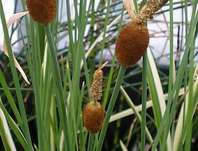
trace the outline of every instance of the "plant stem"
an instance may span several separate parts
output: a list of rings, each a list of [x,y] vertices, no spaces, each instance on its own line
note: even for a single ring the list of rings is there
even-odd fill
[[[66,149],[72,151],[71,146],[71,141],[69,136],[69,131],[68,127],[66,111],[65,106],[63,91],[63,87],[61,78],[59,66],[56,53],[56,48],[53,40],[52,35],[50,31],[50,27],[48,26],[46,26],[45,29],[49,46],[51,48],[50,52],[52,59],[54,71],[55,84],[56,84],[58,96],[58,104],[60,116],[61,116],[60,119],[64,119],[63,124],[63,129],[65,137],[64,142],[65,140],[65,146],[68,148]]]
[[[142,98],[142,110],[141,114],[142,118],[141,127],[141,151],[144,151],[145,149],[145,135],[146,119],[146,109],[147,93],[147,83],[146,78],[147,62],[147,54],[146,52],[143,58],[143,65],[142,80],[143,85]]]
[[[118,94],[119,94],[120,87],[122,83],[124,74],[125,73],[125,69],[122,67],[121,66],[117,77],[117,78],[115,86],[111,97],[110,102],[108,106],[107,113],[106,111],[106,116],[104,122],[104,124],[99,137],[99,140],[96,151],[101,151],[104,139],[105,138],[108,126],[110,117],[113,111],[113,109],[115,105],[115,103],[117,99]]]
[[[16,93],[19,106],[20,113],[23,121],[21,126],[25,136],[28,142],[30,147],[29,149],[32,150],[31,146],[32,146],[30,134],[28,124],[27,117],[23,100],[22,94],[20,90],[19,77],[18,77],[16,69],[14,63],[14,59],[12,51],[11,44],[9,37],[6,21],[4,12],[2,4],[2,1],[0,1],[0,15],[3,28],[6,45],[6,49],[7,48],[10,61],[12,75],[13,75],[14,84],[16,88]]]

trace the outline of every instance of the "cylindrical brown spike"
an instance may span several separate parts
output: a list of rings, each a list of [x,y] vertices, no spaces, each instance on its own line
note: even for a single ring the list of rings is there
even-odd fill
[[[146,4],[144,6],[140,11],[140,13],[135,16],[134,15],[132,11],[133,7],[128,6],[127,4],[133,5],[127,0],[124,1],[124,2],[127,10],[132,19],[132,21],[127,24],[121,31],[116,42],[116,49],[115,54],[118,61],[122,66],[127,67],[128,67],[136,63],[144,54],[148,46],[149,40],[149,35],[147,27],[145,26],[144,25],[148,19],[152,18],[152,15],[162,7],[168,0],[148,0]]]
[[[30,14],[30,15],[33,19],[34,20],[42,24],[46,25],[54,19],[56,15],[56,0],[27,0],[27,7]]]
[[[104,109],[100,103],[101,102],[94,101],[92,101],[85,105],[85,106],[83,110],[83,123],[84,125],[90,133],[96,133],[100,131],[103,125],[104,118],[105,114],[105,110]]]
[[[127,67],[128,67],[136,63],[144,54],[148,46],[149,40],[149,35],[147,27],[140,23],[134,20],[135,21],[130,22],[122,28],[121,32],[120,33],[116,42],[116,47],[115,54],[118,61],[122,66]]]

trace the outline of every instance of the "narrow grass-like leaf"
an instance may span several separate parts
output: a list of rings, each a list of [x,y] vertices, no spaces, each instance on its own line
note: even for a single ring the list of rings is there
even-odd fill
[[[4,146],[6,150],[7,151],[16,151],[16,149],[15,145],[13,141],[13,139],[10,132],[7,122],[7,121],[3,112],[1,108],[0,109],[0,133]]]
[[[127,109],[113,115],[111,117],[109,122],[113,122],[117,120],[119,120],[123,118],[127,117],[131,115],[136,114],[135,111],[137,112],[141,112],[142,108],[142,105],[135,106],[134,104],[134,110],[132,109]],[[147,109],[153,106],[152,102],[154,101],[150,100],[148,100],[146,105]],[[184,89],[181,89],[179,93],[179,96],[181,96],[185,95]],[[167,98],[168,94],[165,94],[164,97]]]
[[[12,95],[8,88],[8,86],[3,75],[2,71],[0,71],[0,82],[4,91],[5,94],[7,98],[7,100],[9,103],[13,112],[16,117],[16,118],[18,122],[20,126],[22,122],[21,120],[22,120],[19,112],[14,100]]]
[[[151,97],[154,105],[153,108],[154,114],[156,119],[155,120],[158,128],[159,124],[160,126],[161,119],[164,114],[166,107],[165,99],[162,87],[162,84],[160,80],[159,74],[157,70],[157,68],[152,55],[150,51],[147,52],[148,58],[148,78],[147,78],[151,94]],[[172,146],[171,143],[170,133],[167,140],[167,147],[170,151]]]
[[[7,120],[9,125],[10,125],[10,127],[13,131],[13,132],[15,135],[17,139],[21,144],[23,146],[24,150],[28,150],[29,148],[29,147],[28,143],[23,134],[16,123],[15,122],[9,114],[5,107],[4,106],[0,97],[0,107],[4,113],[5,116]]]
[[[137,108],[133,103],[129,96],[127,94],[123,87],[121,87],[121,91],[124,96],[125,97],[127,102],[133,111],[133,112],[136,116],[140,123],[141,125],[142,121],[142,118],[138,110],[137,111],[138,106]],[[145,123],[145,132],[150,143],[152,144],[153,142],[152,136],[151,135]],[[143,105],[139,106],[140,107],[142,108],[139,108],[142,112],[143,107],[141,106]],[[151,102],[150,101],[150,104],[147,105],[150,106],[148,105],[152,106]]]
[[[120,139],[120,144],[122,151],[128,151],[127,148],[121,140]]]
[[[103,142],[106,135],[106,133],[109,122],[108,122],[112,113],[114,107],[119,91],[120,87],[122,83],[123,78],[125,71],[125,69],[121,67],[120,67],[117,78],[115,86],[111,97],[110,102],[108,106],[108,107],[105,118],[103,127],[100,134],[99,138],[99,142],[98,142],[96,151],[101,151]]]
[[[189,32],[186,44],[186,48],[180,65],[178,70],[175,83],[173,87],[173,91],[169,92],[168,102],[166,110],[162,121],[158,130],[158,132],[156,138],[155,138],[152,150],[153,150],[156,148],[163,131],[166,136],[163,137],[166,138],[167,134],[166,132],[168,131],[171,125],[171,122],[176,113],[176,110],[175,110],[177,103],[178,102],[174,100],[177,100],[179,95],[179,91],[182,84],[182,81],[184,77],[185,68],[186,68],[188,61],[188,52],[191,45],[193,41],[192,40],[194,36],[195,32],[195,27],[197,23],[198,19],[198,17],[197,13],[193,13],[195,14],[192,16],[190,25]]]
[[[56,52],[56,48],[54,43],[53,40],[49,26],[45,28],[45,30],[47,37],[48,43],[51,50],[50,52],[52,59],[53,66],[54,70],[54,75],[56,87],[57,87],[56,91],[58,95],[58,105],[61,118],[62,119],[64,119],[63,123],[64,123],[63,129],[64,131],[64,135],[65,139],[64,140],[66,148],[72,151],[73,149],[71,147],[71,137],[69,135],[69,131],[68,127],[67,118],[65,107],[63,91],[62,81],[61,79],[59,65],[57,59]]]
[[[145,53],[145,55],[143,57],[143,64],[142,79],[143,90],[142,91],[142,110],[141,115],[142,119],[141,126],[141,151],[144,151],[145,149],[145,145],[146,141],[145,137],[146,121],[146,110],[147,94],[147,53]]]
[[[17,72],[14,64],[14,60],[12,52],[11,43],[9,39],[9,36],[6,22],[3,8],[2,3],[0,0],[0,11],[1,21],[3,28],[5,40],[7,51],[8,49],[8,53],[10,60],[11,70],[14,82],[14,84],[16,88],[16,93],[18,102],[21,115],[23,123],[21,127],[22,127],[23,132],[28,141],[28,142],[31,147],[31,139],[28,125],[26,113],[23,100],[22,94],[20,90],[19,78],[17,74]]]

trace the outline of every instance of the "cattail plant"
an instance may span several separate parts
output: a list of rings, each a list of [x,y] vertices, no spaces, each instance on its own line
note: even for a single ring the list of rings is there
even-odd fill
[[[115,64],[114,57],[109,63],[110,70],[103,76],[103,65],[96,69],[90,84],[89,74],[92,69],[98,51],[102,51],[99,62],[103,60],[103,56],[114,44],[114,35],[122,21],[124,12],[121,8],[122,2],[113,0],[89,0],[22,0],[21,13],[15,16],[21,16],[25,24],[18,19],[12,24],[17,24],[21,36],[15,41],[12,36],[16,28],[14,28],[9,35],[9,25],[6,21],[4,8],[10,1],[0,1],[0,24],[3,28],[3,41],[0,45],[1,50],[5,46],[9,59],[9,65],[6,58],[0,57],[0,83],[0,133],[1,141],[0,150],[49,151],[61,150],[68,151],[91,151],[114,150],[136,150],[167,151],[196,150],[197,135],[198,119],[197,113],[198,95],[198,70],[196,62],[195,64],[198,15],[197,6],[197,0],[171,1],[164,10],[157,13],[165,16],[164,20],[160,20],[160,25],[164,23],[169,29],[163,34],[170,45],[167,55],[170,61],[168,66],[169,72],[164,74],[160,69],[151,51],[146,52],[149,42],[149,33],[146,23],[168,0],[146,0],[144,6],[138,4],[136,0],[123,0],[131,20],[122,28],[117,38],[115,55],[120,66]],[[12,47],[19,42],[22,49],[19,59],[25,70],[31,85],[26,85],[18,74]],[[173,29],[178,25],[182,27],[181,34],[177,36],[182,53],[179,63],[175,65],[174,54],[176,34]],[[136,66],[133,71],[124,69],[136,63],[143,56],[143,67]],[[182,13],[181,22],[174,22],[173,12],[178,11]],[[132,78],[142,72],[142,81],[138,78],[136,83]],[[26,18],[29,14],[33,21]],[[105,79],[105,90],[103,84],[103,79]],[[82,109],[86,97],[87,102]],[[25,30],[19,29],[25,25]],[[133,95],[133,89],[138,96]],[[153,35],[159,32],[152,31]],[[58,19],[53,21],[56,15]],[[112,121],[111,128],[108,127]],[[134,5],[127,5],[127,2]],[[153,24],[158,24],[158,20]]]
[[[91,101],[85,105],[85,106],[83,110],[83,121],[84,125],[90,133],[96,133],[101,130],[103,123],[103,122],[105,115],[105,111],[103,107],[99,101],[100,101],[102,96],[103,78],[103,73],[102,68],[107,64],[105,63],[95,71],[93,77],[93,81],[90,90],[90,97]]]
[[[148,46],[149,40],[149,35],[148,30],[146,26],[136,21],[131,21],[122,29],[118,38],[116,42],[116,52],[115,52],[118,62],[125,67],[128,67],[136,63],[144,54]]]
[[[149,42],[149,33],[146,24],[147,19],[150,19],[154,13],[162,7],[167,1],[167,0],[158,1],[152,0],[150,0],[140,11],[140,13],[136,15],[132,12],[131,8],[127,6],[125,7],[127,8],[132,21],[131,21],[126,25],[122,28],[116,42],[116,47],[115,54],[118,61],[122,66],[127,67],[128,67],[136,63],[144,54],[148,46]]]

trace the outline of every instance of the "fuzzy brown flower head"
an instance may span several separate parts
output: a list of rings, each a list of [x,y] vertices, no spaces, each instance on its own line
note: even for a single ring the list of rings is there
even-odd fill
[[[56,14],[56,0],[27,0],[27,7],[31,17],[33,18],[33,20],[45,25],[46,25],[54,19]]]
[[[85,105],[83,112],[83,121],[84,125],[90,133],[96,133],[100,131],[103,125],[103,123],[105,115],[105,111],[101,104],[99,102],[95,101],[93,101],[89,102],[89,103]]]
[[[136,63],[144,54],[148,46],[149,40],[149,33],[147,27],[143,25],[145,24],[138,23],[137,21],[133,21],[131,22],[130,22],[122,28],[122,29],[120,33],[116,42],[116,47],[115,54],[118,61],[122,66],[127,67],[128,67]]]

